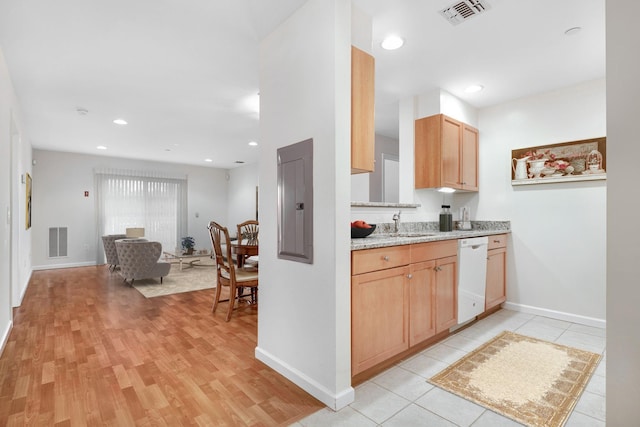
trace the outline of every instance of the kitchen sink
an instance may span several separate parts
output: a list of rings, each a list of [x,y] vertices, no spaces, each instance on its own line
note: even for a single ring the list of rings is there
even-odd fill
[[[392,236],[397,237],[425,237],[432,236],[436,235],[436,233],[430,232],[399,232],[401,233],[396,233],[392,234]]]

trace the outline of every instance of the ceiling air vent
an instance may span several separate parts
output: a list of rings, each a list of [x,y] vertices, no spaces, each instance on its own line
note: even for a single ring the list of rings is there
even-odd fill
[[[439,12],[445,19],[453,25],[456,25],[482,13],[487,11],[490,7],[485,0],[463,0],[455,3]]]

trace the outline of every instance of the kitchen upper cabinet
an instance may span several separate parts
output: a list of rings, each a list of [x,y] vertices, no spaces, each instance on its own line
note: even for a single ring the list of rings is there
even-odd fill
[[[431,116],[415,120],[415,188],[432,188],[447,187],[469,191],[478,191],[478,160],[479,138],[478,130],[471,126],[442,114]]]
[[[506,256],[507,250],[506,235],[495,235],[489,237],[489,243],[487,255],[487,274],[486,283],[485,306],[485,310],[490,309],[506,301]]]
[[[375,62],[374,57],[352,45],[351,54],[352,68],[351,83],[351,174],[374,172],[374,152],[375,140],[374,117],[374,96]]]

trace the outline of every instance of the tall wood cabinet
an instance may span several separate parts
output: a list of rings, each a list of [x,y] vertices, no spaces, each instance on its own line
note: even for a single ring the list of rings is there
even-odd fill
[[[351,174],[373,172],[374,168],[375,152],[374,106],[375,62],[374,57],[352,45],[351,58],[352,63],[351,72]]]
[[[489,236],[489,242],[487,256],[487,270],[486,283],[485,306],[485,310],[490,309],[506,301],[506,264],[507,242],[507,234],[497,235]]]
[[[415,188],[431,188],[448,187],[460,190],[473,191],[478,191],[478,164],[479,134],[478,130],[469,125],[442,114],[422,118],[415,121]]]

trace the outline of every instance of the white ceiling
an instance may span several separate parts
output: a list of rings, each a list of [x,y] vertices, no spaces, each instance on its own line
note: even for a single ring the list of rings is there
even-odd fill
[[[109,0],[0,0],[0,42],[22,109],[24,120],[34,148],[231,168],[239,165],[235,161],[258,162],[260,148],[247,146],[249,141],[260,139],[257,112],[252,106],[258,95],[258,42],[305,1],[301,0]],[[355,5],[373,18],[373,53],[376,58],[376,131],[397,138],[397,100],[441,88],[479,108],[605,76],[605,47],[604,0],[486,0],[491,10],[454,27],[437,12],[455,2],[440,0],[352,0]],[[400,34],[407,42],[397,51],[383,51],[378,44],[388,33]],[[484,85],[485,91],[466,95],[462,89],[472,83]],[[568,36],[563,33],[571,27],[583,27],[579,33]],[[119,127],[111,122],[120,116],[130,123]],[[85,116],[77,113],[78,107],[89,111]],[[107,146],[107,150],[96,150],[97,145]]]

